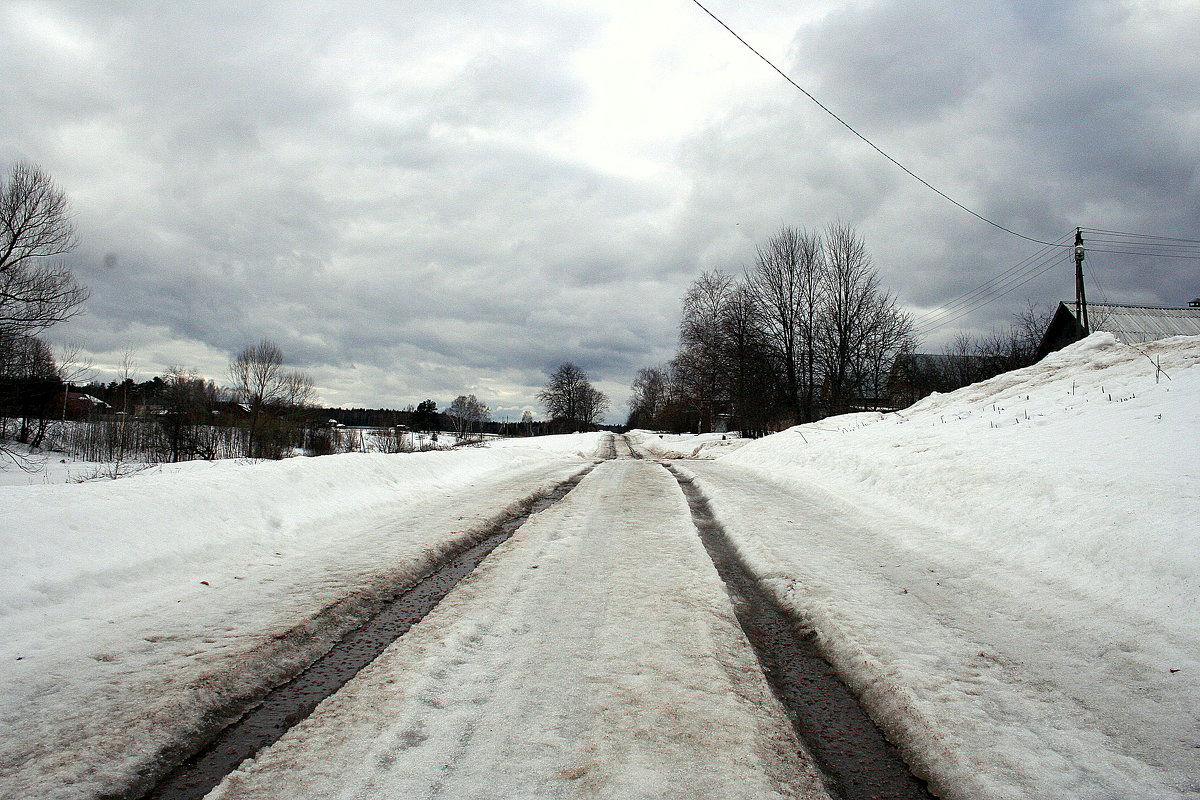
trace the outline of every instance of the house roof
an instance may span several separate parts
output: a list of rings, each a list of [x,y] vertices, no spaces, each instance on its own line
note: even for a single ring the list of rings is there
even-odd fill
[[[1178,335],[1200,335],[1200,307],[1170,307],[1088,303],[1087,307],[1090,330],[1110,332],[1122,343],[1135,344]],[[1062,305],[1071,316],[1075,317],[1075,303],[1064,301]]]

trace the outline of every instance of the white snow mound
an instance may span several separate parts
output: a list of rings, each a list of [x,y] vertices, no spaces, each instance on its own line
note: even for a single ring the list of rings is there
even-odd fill
[[[862,413],[824,419],[755,441],[721,459],[773,474],[776,480],[813,482],[849,500],[928,520],[945,533],[945,540],[922,545],[949,551],[966,542],[989,550],[1002,562],[1036,562],[1056,579],[1090,583],[1092,588],[1139,607],[1152,603],[1165,614],[1200,613],[1200,369],[1200,337],[1175,337],[1134,347],[1118,343],[1110,333],[1097,333],[1035,364],[946,394],[933,395],[896,414]]]

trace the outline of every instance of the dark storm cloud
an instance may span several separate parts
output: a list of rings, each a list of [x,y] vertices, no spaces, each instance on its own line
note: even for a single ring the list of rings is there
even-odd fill
[[[74,113],[51,120],[65,144],[21,155],[64,164],[59,177],[72,188],[85,238],[75,268],[95,290],[85,332],[143,322],[228,352],[261,335],[276,338],[294,362],[317,369],[368,359],[388,365],[399,346],[416,347],[422,357],[480,371],[515,365],[540,382],[540,372],[555,359],[605,351],[604,343],[583,343],[581,329],[622,317],[603,296],[581,296],[572,289],[619,282],[636,254],[638,215],[653,214],[656,192],[541,153],[526,139],[574,113],[585,97],[563,62],[573,46],[586,40],[591,21],[580,14],[507,4],[386,6],[348,19],[340,4],[271,7],[155,6],[149,7],[29,6],[28,58],[8,57],[17,67],[29,67],[38,37],[79,36],[78,62],[60,76],[62,94],[90,98]],[[80,132],[96,137],[87,154],[116,153],[114,163],[71,166]],[[32,116],[7,136],[29,142],[45,116]],[[574,306],[560,318],[538,317],[537,310],[564,297]],[[35,106],[27,92],[16,105]]]
[[[1036,250],[971,218],[904,176],[780,81],[705,114],[707,126],[654,148],[675,161],[651,177],[634,168],[611,168],[565,144],[597,92],[576,61],[626,7],[521,3],[27,3],[1,9],[0,158],[38,161],[61,181],[73,198],[82,243],[71,264],[94,292],[86,316],[61,328],[99,354],[139,348],[149,363],[197,366],[219,378],[226,355],[263,335],[278,340],[292,362],[313,372],[327,401],[392,406],[471,391],[517,417],[556,362],[575,359],[618,395],[638,368],[670,357],[681,293],[702,268],[742,269],[769,235],[783,223],[819,227],[839,218],[861,228],[889,286],[916,310],[938,305]],[[922,1],[838,4],[797,31],[783,66],[903,162],[978,211],[1031,235],[1057,237],[1079,224],[1195,237],[1200,221],[1195,155],[1199,41],[1183,7],[1104,4],[990,3],[952,6]],[[1111,300],[1174,302],[1195,296],[1193,263],[1133,263],[1094,259]],[[1048,276],[962,322],[981,329],[1000,321],[1025,299],[1052,300],[1070,292],[1069,275]],[[741,46],[714,27],[654,44],[694,58],[722,59]],[[599,142],[644,124],[635,116],[594,121]],[[788,14],[791,3],[739,5],[746,17]],[[672,33],[692,10],[651,7]],[[657,64],[695,63],[663,54]]]
[[[1078,225],[1200,238],[1195,142],[1200,123],[1200,63],[1189,56],[1200,43],[1186,5],[1155,4],[1155,9],[1104,3],[947,5],[943,3],[887,0],[838,8],[797,34],[787,68],[824,102],[907,165],[962,202],[1006,226],[1038,238],[1063,236]],[[719,220],[729,207],[758,240],[781,223],[820,227],[834,218],[852,222],[864,233],[888,284],[918,310],[939,304],[990,278],[1039,249],[979,223],[906,177],[782,82],[778,94],[744,107],[691,142],[689,154],[693,170],[703,174],[692,205],[699,220]],[[1094,253],[1087,265],[1104,274],[1103,293],[1114,302],[1183,303],[1197,292],[1194,263]],[[1073,294],[1070,267],[1063,267],[953,325],[987,329],[1030,300],[1040,305]]]

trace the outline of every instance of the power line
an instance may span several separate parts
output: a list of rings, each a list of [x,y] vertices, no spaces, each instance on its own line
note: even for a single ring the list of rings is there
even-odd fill
[[[1084,233],[1103,234],[1110,234],[1119,236],[1152,239],[1157,239],[1175,242],[1185,242],[1200,245],[1200,240],[1172,237],[1168,237],[1156,235],[1139,233],[1135,233],[1085,227],[1081,229]]]
[[[1003,285],[996,287],[997,291],[964,308],[949,318],[935,322],[929,322],[913,330],[916,335],[922,336],[972,313],[1059,266],[1070,261],[1070,253],[1066,251],[1057,251],[1049,254],[1047,258],[1031,266],[1027,271],[1015,276]]]
[[[722,20],[697,0],[691,1],[788,82],[844,127],[897,167],[944,199],[982,221],[1000,230],[1025,240],[1044,245],[1055,246],[1055,244],[1022,234],[984,216],[951,197],[921,177],[882,149],[835,113],[750,44]]]
[[[1200,260],[1200,253],[1192,254],[1177,254],[1147,251],[1143,251],[1123,249],[1111,249],[1091,247],[1087,247],[1087,252],[1097,252],[1136,255],[1158,258],[1168,258]]]
[[[1097,261],[1092,261],[1090,268],[1090,273],[1092,280],[1100,292],[1105,304],[1111,304],[1109,298],[1104,288],[1099,279],[1099,273],[1101,269]]]
[[[917,316],[914,321],[919,327],[942,315],[950,313],[983,297],[988,297],[1001,284],[1013,277],[1019,277],[1027,271],[1032,263],[1048,255],[1063,252],[1058,249],[1063,241],[1070,239],[1073,234],[1067,234],[1058,239],[1053,246],[1043,248],[987,281],[937,307]],[[1036,269],[1040,261],[1031,268]]]
[[[1200,260],[1200,240],[1150,234],[1083,228],[1082,231],[1092,244],[1088,246],[1088,251],[1144,256],[1149,257]]]
[[[1173,250],[1200,251],[1200,244],[1193,244],[1171,241],[1158,241],[1142,238],[1125,237],[1085,232],[1088,241],[1122,244],[1128,246],[1148,247],[1168,251]]]
[[[1062,250],[1046,248],[1023,261],[1001,274],[1003,279],[988,282],[984,291],[979,287],[975,290],[919,319],[916,326],[918,330],[927,329],[932,330],[978,309],[1009,293],[1020,286],[1045,273],[1049,268],[1065,261],[1069,253]]]
[[[1066,249],[1072,246],[1061,238],[1052,242],[1025,235],[984,216],[951,197],[908,168],[843,119],[776,65],[698,0],[691,0],[694,4],[785,80],[855,136],[908,175],[950,203],[989,225],[1019,238],[1051,248],[1040,251],[970,291],[918,317],[917,333],[926,333],[958,319],[988,304],[1045,273],[1067,259]],[[1200,240],[1091,228],[1080,228],[1108,248],[1087,247],[1088,251],[1153,257],[1200,260]],[[951,313],[955,315],[935,323],[938,317]]]

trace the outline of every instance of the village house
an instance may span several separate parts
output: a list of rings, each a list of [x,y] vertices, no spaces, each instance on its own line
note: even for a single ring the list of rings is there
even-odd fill
[[[1092,332],[1103,331],[1111,333],[1123,344],[1137,344],[1178,335],[1200,335],[1200,297],[1185,307],[1149,306],[1087,303],[1087,318]],[[1084,338],[1084,329],[1078,318],[1075,302],[1064,301],[1059,303],[1037,351],[1036,359],[1040,360],[1048,354]]]

